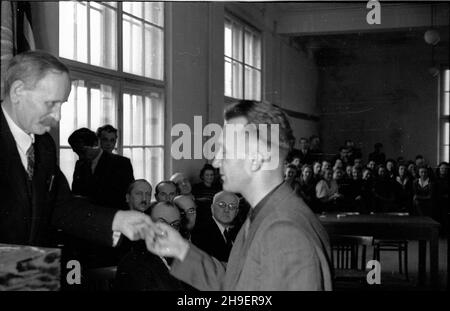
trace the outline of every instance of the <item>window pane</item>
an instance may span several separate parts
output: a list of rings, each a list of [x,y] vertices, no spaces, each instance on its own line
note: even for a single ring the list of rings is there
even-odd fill
[[[123,2],[123,11],[133,15],[141,18],[143,17],[142,12],[142,2]]]
[[[253,34],[253,56],[252,54],[253,62],[253,66],[259,69],[261,69],[261,36],[259,35]]]
[[[77,5],[75,2],[63,1],[59,3],[59,55],[66,58],[70,59],[74,59],[75,44],[74,41],[76,41],[76,33],[75,31],[76,25],[73,20],[75,12],[75,6]]]
[[[142,96],[138,96],[134,95],[132,97],[132,122],[133,130],[132,141],[132,145],[141,145],[144,143],[143,136],[143,118],[144,114],[143,107],[143,101]]]
[[[450,70],[446,69],[448,70],[445,70],[444,83],[444,90],[446,91],[450,91]]]
[[[162,94],[153,91],[150,95],[145,97],[145,145],[164,145],[164,106],[162,96]]]
[[[232,96],[232,67],[230,59],[225,58],[225,68],[224,72],[225,78],[224,76],[225,85],[224,87],[226,96]]]
[[[445,145],[449,145],[449,122],[445,122],[444,124],[443,137],[443,144]]]
[[[232,25],[230,21],[229,20],[225,20],[225,25],[224,42],[225,52],[225,56],[232,57]]]
[[[449,114],[450,96],[450,92],[445,92],[444,95],[443,110],[443,114],[444,116],[448,116]]]
[[[233,23],[233,30],[232,34],[233,40],[233,45],[232,50],[233,48],[233,53],[232,57],[237,60],[242,61],[243,61],[243,55],[242,51],[243,47],[242,45],[243,35],[243,30],[241,26],[235,23]]]
[[[124,16],[123,23],[123,69],[126,72],[132,73],[138,75],[143,75],[142,52],[143,46],[142,37],[143,27],[141,22],[135,19]]]
[[[90,2],[91,7],[90,12],[90,34],[91,64],[108,68],[115,69],[117,68],[116,53],[117,48],[116,39],[116,11],[94,2]]]
[[[144,53],[145,57],[145,76],[155,79],[162,80],[163,78],[163,66],[164,62],[163,55],[164,55],[163,50],[163,31],[156,27],[149,25],[145,25],[145,49]]]
[[[78,156],[69,148],[61,148],[60,151],[60,159],[59,157],[60,164],[60,168],[63,173],[65,176],[68,182],[70,187],[72,186],[73,176],[74,169],[76,161],[78,160]]]
[[[254,66],[253,53],[253,37],[252,33],[246,30],[245,33],[245,57],[244,62],[249,65]]]
[[[146,148],[145,152],[146,166],[145,171],[146,179],[149,180],[154,187],[156,184],[164,179],[164,154],[162,148]]]
[[[164,22],[164,3],[162,2],[144,2],[144,18],[145,20],[162,27]]]
[[[87,8],[85,3],[78,3],[77,1],[75,8],[75,14],[74,18],[75,26],[75,34],[74,38],[76,46],[75,49],[75,53],[73,59],[82,62],[87,62],[87,57],[88,53],[87,48]]]
[[[145,178],[145,173],[144,152],[144,148],[132,148],[131,151],[131,155],[130,159],[132,163],[133,169],[133,171],[135,179]]]
[[[233,92],[232,90],[233,95],[231,95],[235,98],[242,99],[243,94],[242,90],[243,86],[243,68],[241,64],[233,61],[232,66],[232,76]]]
[[[245,68],[245,99],[260,100],[260,96],[261,90],[260,88],[261,84],[261,75],[260,71],[251,68],[247,66]]]
[[[97,128],[106,124],[110,124],[115,127],[117,126],[116,117],[116,108],[111,86],[101,85],[100,88],[91,88],[91,119],[90,128],[95,132]]]

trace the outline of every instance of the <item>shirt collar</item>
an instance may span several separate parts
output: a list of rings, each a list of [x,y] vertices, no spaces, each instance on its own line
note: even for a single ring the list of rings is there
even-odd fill
[[[224,234],[224,232],[226,228],[213,217],[215,216],[212,216],[213,219],[219,228],[222,234]]]
[[[422,183],[422,178],[421,180],[419,177],[418,182],[421,187],[424,187],[428,185],[429,183],[429,178],[425,179]]]
[[[28,150],[32,143],[33,144],[35,139],[34,134],[28,134],[19,127],[12,119],[4,108],[2,105],[2,107],[3,113],[16,143],[18,147],[25,155]]]

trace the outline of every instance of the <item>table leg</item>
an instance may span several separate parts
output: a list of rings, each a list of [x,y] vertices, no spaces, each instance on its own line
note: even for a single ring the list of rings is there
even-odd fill
[[[438,289],[439,285],[439,235],[438,230],[433,230],[433,231],[430,242],[430,277],[431,287],[436,290]]]
[[[419,240],[419,248],[418,253],[419,251],[418,266],[418,272],[419,276],[418,277],[418,284],[419,286],[423,286],[425,285],[426,275],[426,240]]]

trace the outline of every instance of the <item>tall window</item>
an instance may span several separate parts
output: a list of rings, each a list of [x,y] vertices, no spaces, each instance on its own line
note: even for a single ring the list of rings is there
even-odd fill
[[[224,82],[225,96],[241,99],[257,100],[261,100],[261,76],[262,72],[261,61],[261,34],[250,26],[245,24],[230,16],[225,16],[224,38],[225,38],[224,44],[225,48],[224,55],[225,73]]]
[[[444,161],[449,162],[449,135],[450,131],[449,124],[449,120],[450,90],[450,70],[448,69],[443,71],[441,82],[442,80],[442,86],[440,111],[440,161]]]
[[[154,185],[164,178],[164,100],[165,96],[164,79],[164,4],[160,2],[98,2],[60,1],[59,6],[59,54],[65,61],[72,73],[72,89],[68,102],[62,106],[62,114],[60,126],[60,166],[71,185],[74,166],[77,158],[68,144],[68,138],[74,130],[83,127],[96,131],[99,126],[110,124],[119,129],[119,137],[115,152],[131,158],[135,178],[145,178]]]

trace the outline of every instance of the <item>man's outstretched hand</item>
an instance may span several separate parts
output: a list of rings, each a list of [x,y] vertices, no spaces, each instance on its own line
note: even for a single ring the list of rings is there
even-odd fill
[[[126,237],[132,241],[140,240],[141,239],[145,239],[146,233],[149,229],[155,226],[155,225],[149,216],[141,212],[133,211],[119,211],[115,214],[112,225],[112,230],[119,232],[126,236]]]
[[[146,233],[145,239],[147,248],[148,250],[156,255],[167,257],[173,257],[183,261],[189,249],[189,242],[184,239],[177,230],[166,224],[157,222],[152,227],[148,227],[145,229]]]

